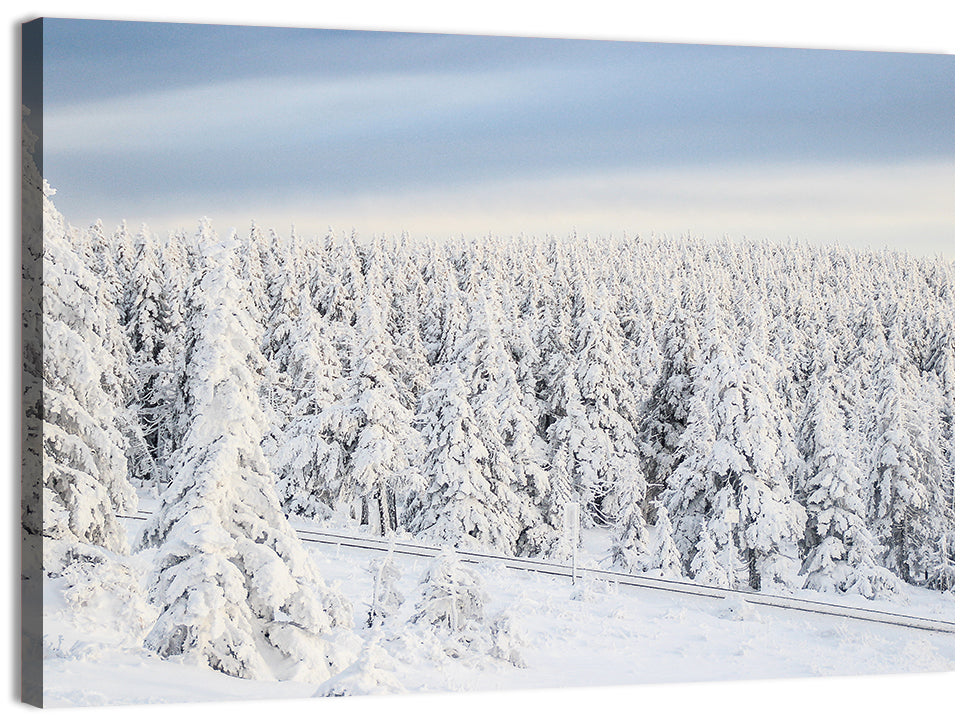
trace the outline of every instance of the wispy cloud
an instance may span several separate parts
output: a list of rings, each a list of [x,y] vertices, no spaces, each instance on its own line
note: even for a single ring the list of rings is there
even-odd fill
[[[223,83],[138,93],[87,102],[69,103],[47,109],[44,129],[50,135],[53,154],[103,153],[110,155],[166,151],[190,152],[198,147],[239,147],[249,142],[285,145],[285,133],[295,133],[286,142],[330,145],[429,130],[435,125],[457,123],[469,126],[510,110],[524,88],[528,106],[537,101],[546,80],[559,72],[533,69],[524,71],[494,71],[464,75],[444,72],[409,74],[382,73],[360,79],[262,78],[232,80]]]

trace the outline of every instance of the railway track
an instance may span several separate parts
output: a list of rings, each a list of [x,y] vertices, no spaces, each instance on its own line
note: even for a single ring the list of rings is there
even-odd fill
[[[954,634],[955,622],[862,608],[827,602],[785,597],[759,592],[721,589],[688,581],[653,578],[626,573],[576,566],[575,573],[577,578],[595,579],[620,585],[716,599],[740,598],[752,605],[834,616],[922,630]],[[299,538],[304,542],[373,551],[386,552],[393,546],[393,552],[399,555],[428,558],[434,558],[442,549],[426,544],[365,537],[293,526]],[[470,563],[496,562],[509,569],[569,578],[573,578],[573,569],[571,565],[462,550],[455,550],[458,557]],[[149,516],[140,512],[135,515],[118,515],[124,519],[146,521]]]

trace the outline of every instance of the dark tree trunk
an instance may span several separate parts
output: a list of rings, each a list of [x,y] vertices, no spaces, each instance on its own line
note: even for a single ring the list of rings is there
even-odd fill
[[[755,590],[760,590],[762,585],[762,580],[758,566],[758,555],[756,549],[748,549],[749,585]]]

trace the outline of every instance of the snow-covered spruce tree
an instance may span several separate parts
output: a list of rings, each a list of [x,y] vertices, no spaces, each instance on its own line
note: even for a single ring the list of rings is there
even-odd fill
[[[631,572],[635,572],[646,568],[649,551],[650,536],[643,519],[642,506],[644,499],[638,483],[633,482],[631,473],[620,474],[612,491],[614,498],[617,521],[613,530],[611,554],[614,564]]]
[[[656,499],[666,486],[666,482],[680,460],[676,452],[686,424],[699,351],[694,318],[678,303],[672,309],[663,335],[662,368],[641,415],[640,444],[643,469],[647,479],[647,498]]]
[[[656,522],[654,531],[651,538],[647,562],[647,570],[656,573],[662,577],[672,579],[682,579],[682,560],[672,535],[672,527],[667,510],[656,500]]]
[[[713,499],[707,519],[707,531],[713,540],[718,551],[717,560],[726,578],[725,588],[735,588],[748,578],[748,564],[738,551],[739,515],[734,490],[727,485],[717,491]]]
[[[779,416],[767,398],[758,346],[751,334],[742,351],[739,364],[725,337],[715,296],[706,295],[702,370],[695,382],[689,418],[678,449],[682,460],[668,481],[662,497],[676,528],[675,539],[685,558],[692,560],[701,520],[723,521],[715,516],[725,509],[713,500],[724,488],[732,493],[739,515],[735,543],[741,559],[747,564],[749,585],[756,589],[774,582],[786,582],[797,573],[796,545],[803,531],[803,509],[791,498],[787,469],[787,446],[780,434]]]
[[[551,525],[558,531],[562,532],[565,504],[578,501],[592,482],[592,477],[583,477],[592,470],[580,463],[580,454],[584,439],[593,437],[571,368],[566,367],[559,379],[560,387],[559,392],[554,394],[557,398],[555,412],[556,419],[548,428],[549,442],[552,449],[552,456],[549,472],[549,490],[546,501],[547,517]]]
[[[417,604],[411,623],[428,624],[445,630],[454,635],[461,634],[474,630],[485,620],[485,606],[489,598],[484,590],[481,577],[458,558],[449,546],[439,554],[420,581],[421,596]]]
[[[931,373],[918,374],[915,368],[911,372],[916,380],[908,399],[913,431],[912,440],[917,460],[916,472],[924,501],[906,513],[903,523],[905,579],[914,584],[947,587],[953,575],[953,562],[951,543],[949,539],[953,537],[952,484],[947,455],[942,447],[941,408],[944,400],[937,381]]]
[[[150,393],[144,399],[144,403],[151,409],[154,458],[161,478],[166,479],[171,457],[179,440],[180,432],[178,414],[182,408],[179,392],[179,385],[183,376],[185,339],[185,285],[191,277],[190,264],[191,253],[182,231],[170,233],[166,242],[161,244],[158,253],[160,267],[162,316],[165,321],[166,331],[158,344],[158,350],[153,368],[154,373]]]
[[[778,373],[765,353],[768,343],[770,317],[758,303],[751,310],[750,323],[740,356],[743,417],[735,419],[731,431],[736,446],[746,459],[749,472],[743,475],[735,489],[740,518],[736,543],[745,551],[751,587],[759,589],[762,584],[790,584],[800,570],[799,543],[804,534],[805,510],[793,497],[793,484],[799,472],[800,460],[786,400],[770,393]]]
[[[539,421],[544,411],[537,395],[538,369],[541,355],[535,341],[536,333],[536,315],[529,316],[517,307],[513,307],[506,315],[506,341],[512,359],[523,406],[535,432],[534,443],[542,438],[538,435]],[[544,446],[541,450],[542,455],[546,456],[546,450]],[[510,290],[505,289],[505,295],[511,296]]]
[[[935,374],[928,372],[922,375],[922,382],[918,390],[918,407],[921,419],[921,440],[923,476],[926,488],[928,513],[914,515],[910,530],[916,541],[909,550],[908,565],[912,582],[941,590],[947,590],[954,587],[955,571],[953,438],[948,436],[947,425],[942,419],[947,398],[942,394],[941,383]]]
[[[116,300],[122,325],[126,325],[130,316],[130,309],[128,304],[127,285],[133,280],[133,271],[136,258],[136,250],[134,237],[125,219],[120,224],[111,235],[109,243],[112,254],[111,262],[116,273],[118,283]]]
[[[115,514],[136,511],[136,495],[129,481],[122,425],[124,360],[112,356],[110,338],[119,333],[119,319],[112,305],[99,302],[99,282],[72,249],[65,221],[49,199],[53,192],[44,183],[43,206],[43,496],[44,536],[71,545],[90,544],[121,552],[127,549],[125,534]],[[61,565],[64,544],[45,543],[47,572]]]
[[[553,249],[558,250],[558,240],[550,238],[554,262],[551,289],[540,309],[536,324],[537,344],[541,360],[536,372],[536,389],[539,433],[546,440],[549,455],[548,488],[543,505],[544,516],[557,535],[553,554],[569,555],[570,549],[563,539],[565,507],[569,502],[581,502],[581,496],[592,480],[582,477],[577,457],[583,439],[590,434],[586,413],[575,379],[572,358],[572,329],[573,301],[567,279],[565,255],[553,253]]]
[[[552,533],[541,516],[540,507],[547,491],[545,460],[539,453],[535,426],[525,406],[503,332],[504,320],[488,293],[476,293],[473,299],[467,330],[454,349],[453,357],[466,379],[469,403],[473,410],[482,442],[486,450],[483,472],[490,486],[501,496],[514,496],[512,504],[517,510],[522,527],[519,545],[514,551],[522,555],[532,555],[548,550]]]
[[[413,504],[409,529],[428,540],[473,549],[489,549],[505,555],[512,555],[522,531],[515,495],[507,494],[504,486],[492,485],[486,473],[487,453],[474,412],[468,401],[468,391],[460,370],[450,362],[438,368],[430,387],[422,397],[416,422],[422,433],[423,447],[420,467],[427,484]]]
[[[718,588],[730,588],[731,582],[726,571],[719,561],[719,549],[713,535],[708,531],[704,520],[699,530],[695,547],[695,553],[690,563],[690,570],[693,580],[697,583]]]
[[[41,604],[38,571],[43,575],[60,577],[53,589],[61,590],[68,607],[78,610],[91,601],[111,603],[133,630],[145,617],[144,596],[120,553],[127,552],[126,537],[114,514],[134,510],[137,500],[126,476],[121,414],[128,386],[124,340],[116,308],[103,280],[90,268],[93,254],[74,252],[90,248],[66,223],[51,201],[54,192],[43,180],[34,160],[36,138],[25,121],[22,128],[22,181],[25,201],[23,218],[24,246],[24,312],[24,412],[25,436],[23,467],[25,486],[22,504],[24,604]],[[26,659],[40,653],[41,639],[31,632],[43,630],[25,626],[24,649]]]
[[[413,427],[413,413],[402,403],[396,381],[390,370],[395,349],[386,329],[386,300],[375,287],[371,287],[357,313],[354,344],[349,375],[342,387],[342,392],[335,407],[330,411],[333,439],[343,447],[338,500],[358,509],[358,520],[383,535],[400,528],[399,508],[405,509],[411,493],[423,486],[423,480],[416,466],[420,438]]]
[[[418,248],[407,234],[403,234],[392,255],[394,261],[388,274],[393,290],[389,298],[390,307],[388,324],[395,343],[398,366],[397,373],[402,393],[407,405],[414,408],[417,400],[428,386],[431,370],[428,362],[427,349],[422,333],[422,311],[429,301],[427,286],[420,272],[415,254]]]
[[[871,598],[892,585],[891,575],[882,568],[873,568],[875,562],[868,547],[854,548],[854,544],[864,542],[868,533],[859,496],[859,470],[854,454],[856,443],[852,431],[846,424],[847,411],[842,407],[843,400],[832,341],[825,331],[817,339],[809,392],[804,404],[803,426],[801,430],[801,454],[805,460],[802,485],[807,515],[802,573],[806,575],[805,586],[817,590],[836,591],[854,587]],[[858,584],[853,577],[858,568],[863,579]]]
[[[690,567],[703,526],[717,490],[717,473],[722,471],[728,474],[733,471],[727,461],[737,462],[738,458],[727,446],[717,443],[718,424],[712,409],[718,398],[714,376],[702,372],[694,382],[694,394],[689,403],[685,429],[681,434],[677,445],[678,465],[668,478],[666,487],[660,497],[661,504],[666,508],[674,526],[674,539],[686,565]],[[715,349],[732,361],[728,345]],[[720,459],[715,456],[720,452],[726,452]]]
[[[301,316],[300,296],[306,289],[305,278],[297,272],[298,261],[294,256],[296,247],[290,238],[272,252],[277,275],[268,277],[270,303],[261,330],[261,350],[267,362],[266,374],[261,391],[261,401],[269,420],[269,432],[264,444],[269,455],[273,453],[279,441],[281,427],[286,423],[292,412],[295,401],[294,385],[287,369],[300,332],[299,320]],[[249,294],[245,293],[253,308],[255,303]]]
[[[452,272],[449,272],[439,278],[439,286],[436,290],[439,299],[431,318],[439,322],[438,328],[429,328],[430,336],[438,340],[432,345],[438,349],[430,356],[430,363],[434,365],[452,360],[458,341],[464,334],[468,324],[468,312],[466,307],[464,294],[459,288]]]
[[[245,237],[238,239],[239,252],[237,254],[237,275],[246,289],[245,297],[249,299],[250,305],[247,309],[258,327],[264,326],[269,309],[268,282],[263,261],[263,250],[260,246],[264,241],[263,236],[257,233],[256,227],[253,223],[251,230]]]
[[[847,556],[846,572],[838,588],[843,593],[858,593],[867,598],[875,598],[880,597],[891,598],[899,594],[899,581],[896,575],[880,565],[880,559],[885,549],[874,538],[872,533],[864,526],[857,526],[852,529]]]
[[[125,454],[125,434],[131,424],[123,409],[131,385],[127,373],[127,352],[117,310],[105,282],[89,269],[90,254],[83,261],[73,248],[82,248],[52,204],[48,188],[42,200],[44,241],[43,256],[43,398],[42,415],[43,573],[59,578],[50,591],[62,593],[64,602],[82,620],[85,608],[110,608],[128,638],[140,634],[153,617],[138,579],[126,560],[127,539],[115,515],[136,510],[136,496],[129,482]]]
[[[271,307],[273,298],[271,291],[272,284],[279,275],[279,264],[274,243],[275,236],[272,230],[267,236],[258,223],[252,219],[247,236],[249,247],[258,254],[258,263],[263,274],[267,308]]]
[[[916,412],[914,390],[921,381],[916,370],[907,364],[901,337],[897,329],[891,328],[891,336],[885,344],[881,343],[872,367],[875,395],[870,428],[870,506],[869,523],[877,538],[887,549],[884,561],[886,566],[904,580],[911,581],[909,560],[912,546],[919,541],[910,532],[920,514],[928,513],[928,498],[922,475],[922,462],[920,442],[922,433],[919,416]]]
[[[164,414],[169,411],[164,389],[172,376],[171,351],[168,347],[172,330],[170,308],[165,292],[156,239],[145,226],[136,237],[133,275],[126,284],[126,294],[124,304],[128,311],[126,330],[131,349],[135,380],[133,408],[139,422],[140,431],[132,444],[131,465],[132,475],[140,480],[140,485],[152,486],[159,481],[157,468],[159,436]]]
[[[809,374],[811,370],[807,366],[813,342],[819,331],[812,330],[802,337],[800,331],[789,323],[779,305],[770,312],[773,318],[772,328],[767,356],[771,364],[771,393],[784,400],[790,425],[795,428],[799,428],[803,402],[809,383]],[[837,337],[844,338],[849,329],[838,326],[831,332]],[[829,318],[824,328],[830,325]]]
[[[124,294],[124,283],[116,270],[112,242],[107,233],[101,220],[97,220],[89,228],[86,234],[90,255],[87,264],[89,268],[101,281],[103,288],[102,292],[108,297],[110,303],[119,309],[122,305]]]
[[[359,302],[365,291],[364,279],[355,234],[338,236],[330,231],[326,237],[321,267],[326,273],[327,277],[323,280],[319,277],[313,290],[317,294],[313,297],[323,317],[330,322],[350,326],[354,321]]]
[[[439,291],[442,286],[440,276],[443,272],[441,260],[433,256],[422,271],[425,277],[426,289],[426,295],[424,307],[420,308],[418,316],[419,326],[419,335],[422,340],[427,364],[431,367],[437,365],[440,360],[442,344],[442,337],[445,309],[442,295]]]
[[[952,305],[921,293],[918,316],[905,326],[904,337],[921,380],[916,390],[915,406],[921,432],[919,437],[922,477],[926,488],[927,512],[914,517],[911,532],[917,540],[912,547],[908,558],[909,574],[913,582],[944,590],[953,587],[955,554],[954,533],[954,353]],[[925,285],[923,266],[917,270],[918,287],[946,288],[947,263],[939,263],[930,269]]]
[[[371,627],[381,623],[399,611],[404,602],[404,597],[397,587],[397,582],[401,579],[401,574],[394,562],[394,541],[392,541],[387,552],[383,557],[372,559],[369,565],[369,569],[373,577],[373,589],[372,600],[366,624]]]
[[[635,568],[647,544],[642,505],[646,489],[636,444],[635,417],[628,379],[631,374],[623,349],[619,323],[605,289],[591,289],[588,284],[582,284],[577,292],[573,367],[573,371],[591,435],[583,443],[577,458],[588,467],[580,473],[588,482],[583,500],[590,518],[613,528],[613,561],[627,568]]]
[[[232,249],[216,241],[209,223],[200,224],[198,243],[203,253],[200,271],[190,286],[185,380],[185,431],[172,468],[171,481],[162,498],[161,508],[145,530],[141,545],[157,547],[155,577],[149,588],[152,601],[162,610],[144,645],[164,657],[178,657],[241,678],[322,681],[347,664],[360,643],[347,631],[331,636],[351,621],[348,600],[326,588],[283,513],[275,492],[275,480],[259,447],[267,426],[258,401],[258,382],[251,368],[263,366],[249,315],[244,310],[241,285],[232,268]]]
[[[658,303],[653,295],[658,290],[649,284],[636,282],[632,274],[641,267],[645,268],[646,275],[653,275],[646,262],[633,262],[634,254],[646,251],[639,238],[631,239],[624,236],[617,247],[614,259],[618,273],[612,280],[611,290],[615,299],[615,312],[625,338],[626,350],[631,370],[628,380],[635,409],[634,413],[638,416],[650,395],[661,372],[662,364],[661,344],[657,340],[659,318]]]
[[[535,391],[541,413],[537,426],[541,434],[545,434],[545,429],[562,414],[562,405],[566,402],[561,392],[564,375],[572,363],[573,323],[573,300],[565,255],[558,251],[558,241],[552,237],[549,241],[553,275],[547,282],[549,289],[535,319],[535,344],[540,357],[535,373]]]
[[[292,344],[286,355],[286,375],[290,380],[293,405],[286,423],[280,432],[276,450],[269,459],[279,479],[279,492],[282,505],[287,513],[317,519],[327,517],[335,505],[340,487],[340,475],[344,467],[344,447],[335,438],[333,430],[337,417],[336,401],[342,381],[340,361],[325,332],[322,320],[305,288],[300,292],[298,315],[291,320],[293,327],[286,335]]]

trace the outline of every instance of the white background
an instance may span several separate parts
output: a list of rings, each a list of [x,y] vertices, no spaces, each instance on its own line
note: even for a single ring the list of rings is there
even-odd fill
[[[19,23],[42,16],[448,32],[923,52],[962,53],[964,22],[953,0],[918,0],[895,3],[866,0],[810,0],[790,3],[756,0],[661,0],[651,6],[645,2],[538,0],[487,0],[483,2],[424,0],[340,0],[336,3],[277,0],[241,9],[242,3],[168,0],[147,11],[129,3],[103,1],[26,3],[6,3],[4,71],[0,76],[6,87],[3,195],[8,242],[2,243],[5,293],[0,329],[5,348],[0,421],[5,493],[3,555],[0,665],[6,685],[2,710],[20,717],[34,712],[19,704],[19,609],[17,602],[19,495],[19,223]],[[134,712],[143,719],[159,719],[173,713],[188,721],[214,715],[240,721],[279,714],[340,720],[448,718],[466,721],[477,719],[571,719],[587,716],[600,721],[623,715],[636,721],[663,719],[810,719],[814,721],[955,718],[962,713],[961,673],[954,673],[734,683],[664,685],[514,693],[411,695],[402,697],[117,708],[46,712],[69,719],[118,719]]]

